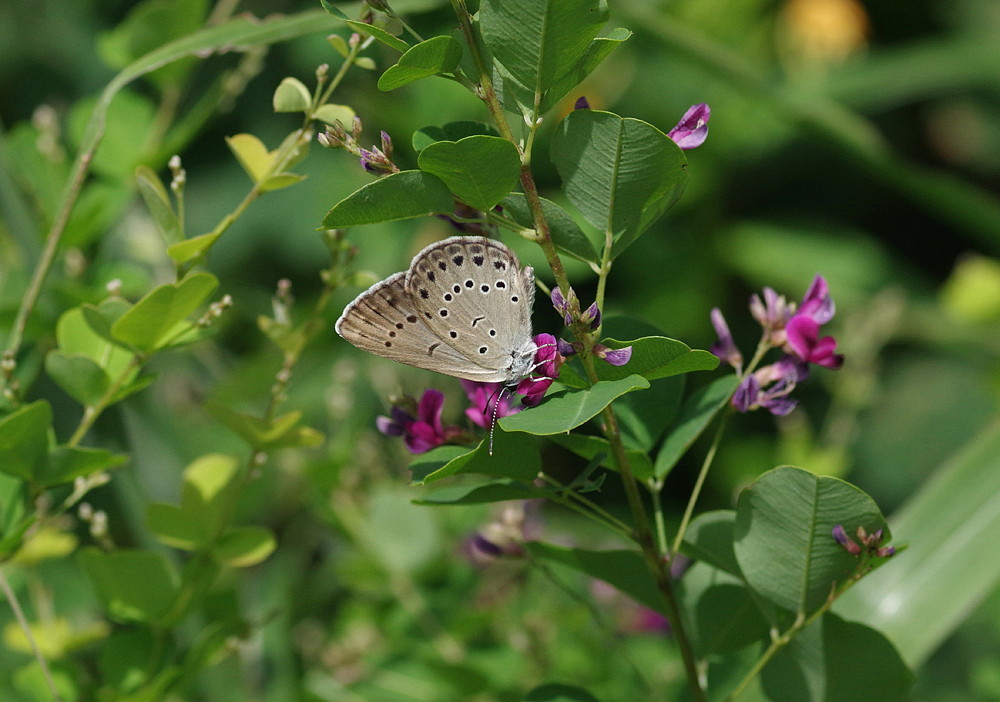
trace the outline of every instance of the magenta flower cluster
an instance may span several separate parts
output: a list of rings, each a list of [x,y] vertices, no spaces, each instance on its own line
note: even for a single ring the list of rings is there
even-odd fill
[[[817,274],[800,305],[789,303],[769,287],[764,289],[762,298],[754,293],[750,301],[750,312],[763,329],[762,343],[767,347],[779,348],[785,353],[774,363],[758,368],[744,377],[732,398],[732,406],[742,413],[763,407],[775,415],[788,415],[797,405],[797,400],[788,397],[797,385],[808,377],[811,364],[833,369],[841,368],[844,356],[836,353],[836,340],[831,336],[820,336],[820,328],[834,317],[835,306],[824,278]],[[712,353],[742,373],[743,356],[736,344],[721,312],[716,308],[711,311],[711,319],[719,340],[711,349]]]
[[[500,383],[483,383],[465,380],[461,381],[470,405],[465,411],[466,417],[476,426],[488,429],[497,419],[515,414],[524,408],[538,405],[558,373],[562,360],[555,337],[550,334],[540,334],[533,337],[537,348],[535,359],[535,373],[520,381],[516,387],[509,388]],[[439,390],[427,389],[418,402],[405,398],[393,406],[389,416],[379,416],[376,420],[377,430],[388,436],[402,437],[408,450],[415,454],[423,453],[443,444],[451,442],[463,442],[474,437],[459,426],[444,425],[441,418],[445,397]],[[521,395],[521,403],[514,402],[517,395]]]

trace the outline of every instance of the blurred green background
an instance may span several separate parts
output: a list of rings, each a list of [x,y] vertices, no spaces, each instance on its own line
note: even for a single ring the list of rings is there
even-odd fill
[[[745,301],[765,285],[798,300],[815,274],[824,274],[839,308],[831,328],[848,360],[840,372],[820,370],[796,392],[801,408],[780,423],[759,414],[732,421],[701,507],[730,508],[738,488],[774,465],[788,463],[851,480],[870,493],[888,515],[910,498],[931,474],[997,418],[1000,358],[1000,4],[993,0],[677,0],[612,2],[612,22],[635,33],[563,106],[584,93],[593,107],[640,118],[667,132],[691,103],[708,102],[713,109],[708,142],[689,154],[688,189],[680,202],[615,264],[605,312],[640,316],[693,347],[706,348],[715,340],[707,315],[721,306],[746,354],[758,338]],[[373,419],[388,408],[384,396],[436,386],[447,393],[446,420],[459,421],[463,398],[457,382],[362,355],[333,334],[332,322],[359,289],[338,290],[327,328],[294,372],[289,403],[330,439],[322,449],[274,455],[244,501],[244,518],[277,529],[280,547],[271,560],[234,582],[259,630],[242,655],[203,680],[202,699],[234,699],[231,680],[240,675],[261,699],[470,699],[479,675],[524,690],[532,680],[586,675],[607,700],[624,699],[643,671],[654,681],[674,679],[657,633],[625,634],[634,666],[624,673],[587,658],[607,633],[580,604],[524,568],[478,570],[458,556],[461,540],[490,518],[490,509],[437,510],[409,505],[403,447],[375,433]],[[208,418],[201,404],[211,397],[249,411],[262,407],[281,359],[256,328],[280,279],[288,278],[303,311],[320,288],[318,273],[326,252],[315,229],[330,206],[370,179],[349,155],[315,148],[299,168],[309,179],[256,202],[213,249],[209,267],[236,303],[213,341],[155,360],[156,384],[100,419],[93,441],[132,454],[132,462],[91,500],[108,512],[115,542],[155,547],[141,525],[144,502],[176,499],[182,466],[207,451],[245,451],[237,438]],[[209,232],[251,185],[225,146],[224,136],[249,131],[273,149],[298,121],[271,111],[271,92],[287,74],[311,84],[316,65],[341,61],[321,33],[273,46],[250,68],[233,52],[193,62],[187,88],[174,94],[141,80],[114,104],[135,131],[109,135],[94,173],[108,183],[108,199],[92,213],[95,224],[58,265],[32,325],[42,350],[53,343],[45,334],[64,307],[95,297],[116,277],[133,299],[170,274],[169,262],[128,177],[138,159],[161,170],[169,153],[145,154],[159,100],[175,100],[179,121],[221,72],[241,67],[246,83],[176,144],[187,172],[188,233]],[[89,102],[115,74],[113,33],[135,3],[89,0],[67,3],[8,0],[0,5],[0,118],[7,143],[0,155],[0,327],[10,324],[44,231],[36,197],[63,184],[21,159],[21,145],[58,131],[62,143],[41,144],[51,161],[74,150]],[[379,129],[392,134],[399,164],[413,166],[410,134],[422,126],[487,116],[479,104],[453,82],[427,80],[384,95],[374,87],[379,72],[352,71],[333,100],[352,106],[365,124],[365,143],[377,143]],[[938,701],[1000,699],[1000,592],[990,594],[918,672],[917,698]],[[351,231],[360,267],[379,279],[403,268],[421,246],[451,233],[442,221],[412,220]],[[423,0],[397,5],[424,36],[447,31],[455,22],[447,3]],[[61,609],[85,618],[90,596],[58,585],[76,576],[72,564],[39,565]],[[705,447],[698,447],[670,478],[667,509],[678,518]],[[542,514],[547,536],[593,546],[568,517],[549,507]],[[534,163],[543,194],[559,200],[557,174],[547,163],[548,132],[542,127]],[[71,401],[40,376],[29,396],[50,398],[69,432],[79,416]],[[235,9],[261,15],[314,9],[307,2],[244,2]],[[580,265],[570,271],[581,300],[593,299],[593,277]],[[535,331],[558,331],[560,320],[540,301],[535,310]],[[446,672],[432,661],[446,659],[454,638],[464,651],[464,664]],[[575,470],[571,456],[553,448],[546,457],[555,472]],[[545,277],[542,258],[525,242],[508,242]],[[603,603],[604,626],[620,631],[619,603]],[[612,510],[624,507],[611,486],[600,497]],[[390,53],[377,46],[367,52],[382,67],[389,65]],[[23,654],[4,651],[0,667],[28,660]],[[512,612],[508,622],[490,621],[500,607]],[[544,612],[569,612],[559,627]]]

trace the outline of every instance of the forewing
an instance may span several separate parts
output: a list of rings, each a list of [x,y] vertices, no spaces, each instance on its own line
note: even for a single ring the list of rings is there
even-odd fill
[[[453,237],[426,248],[415,257],[406,278],[406,291],[423,312],[426,325],[437,336],[448,341],[468,357],[469,361],[498,372],[498,380],[505,380],[513,352],[522,347],[531,337],[530,318],[534,292],[533,274],[530,268],[521,269],[516,255],[499,242],[481,237]]]
[[[440,338],[425,324],[424,319],[408,297],[404,289],[405,272],[400,272],[376,284],[359,296],[347,306],[335,326],[337,333],[359,349],[408,365],[461,378],[483,382],[494,382],[499,379],[498,375],[473,363]]]

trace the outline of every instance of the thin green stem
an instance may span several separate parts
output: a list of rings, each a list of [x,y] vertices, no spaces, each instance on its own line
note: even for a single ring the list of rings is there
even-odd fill
[[[31,280],[19,307],[8,341],[5,355],[15,358],[19,352],[27,322],[37,302],[46,278],[53,264],[62,236],[87,174],[94,151],[92,150],[80,155],[71,178],[61,199],[62,205],[47,234],[40,258],[35,267]]]
[[[725,411],[719,423],[711,445],[706,454],[690,496],[672,546],[671,555],[677,553],[681,545],[696,504],[724,433],[729,412]]]
[[[666,533],[665,521],[660,494],[664,483],[660,480],[650,480],[646,485],[651,497],[653,508],[653,515],[658,547],[661,553],[672,557],[672,553],[668,549],[669,545]]]
[[[13,612],[18,623],[32,650],[34,656],[39,665],[52,698],[57,702],[62,702],[62,698],[57,689],[47,662],[39,647],[14,591],[10,584],[2,567],[0,567],[0,587]]]
[[[539,477],[545,482],[555,487],[560,488],[560,492],[547,495],[547,498],[564,506],[602,525],[610,528],[629,540],[633,540],[633,531],[629,526],[606,510],[576,491],[565,489],[568,487],[542,472]]]
[[[143,362],[143,357],[137,354],[133,356],[128,364],[106,390],[96,403],[85,407],[82,418],[72,436],[67,442],[67,446],[73,447],[79,444],[104,410],[110,405],[115,396],[121,389],[129,377]]]

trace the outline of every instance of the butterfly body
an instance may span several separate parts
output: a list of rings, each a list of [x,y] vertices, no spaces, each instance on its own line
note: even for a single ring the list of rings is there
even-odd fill
[[[531,267],[521,267],[515,254],[500,242],[482,237],[456,236],[427,246],[414,257],[408,270],[393,275],[369,288],[346,307],[335,327],[338,334],[358,348],[401,363],[473,381],[515,384],[531,373],[537,348],[532,338],[531,313],[534,296],[534,279]]]

